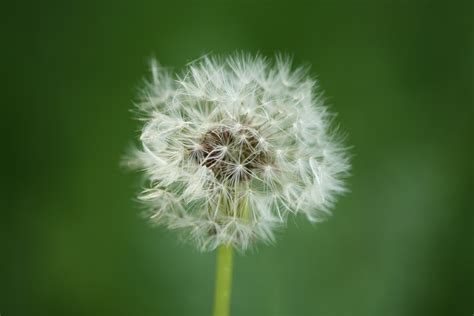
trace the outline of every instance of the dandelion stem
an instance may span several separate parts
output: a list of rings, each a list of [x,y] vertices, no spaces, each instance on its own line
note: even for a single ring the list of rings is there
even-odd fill
[[[216,273],[214,304],[213,316],[229,316],[230,306],[231,291],[232,275],[232,254],[233,250],[231,245],[220,245],[217,250]]]

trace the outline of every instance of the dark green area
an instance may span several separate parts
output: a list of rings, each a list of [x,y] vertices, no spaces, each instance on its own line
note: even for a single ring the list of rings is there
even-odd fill
[[[201,254],[177,241],[177,234],[150,227],[142,218],[133,197],[139,187],[139,175],[123,171],[119,166],[120,158],[137,134],[139,125],[128,111],[147,71],[147,58],[154,56],[163,64],[178,69],[204,53],[227,53],[240,50],[272,55],[276,52],[291,53],[297,64],[312,64],[312,74],[317,75],[329,103],[353,148],[353,174],[349,181],[352,192],[340,199],[329,222],[313,226],[300,219],[291,220],[274,247],[261,246],[251,253],[236,256],[232,307],[233,315],[284,316],[314,315],[327,316],[471,315],[474,311],[473,104],[473,1],[461,1],[244,1],[198,1],[185,3],[177,1],[24,1],[4,3],[1,10],[2,113],[0,247],[0,312],[1,316],[80,315],[210,315],[214,276],[214,253]]]

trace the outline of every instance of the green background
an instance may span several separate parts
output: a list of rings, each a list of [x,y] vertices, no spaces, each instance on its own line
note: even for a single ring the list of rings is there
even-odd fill
[[[153,56],[176,71],[206,52],[225,54],[240,50],[271,56],[278,52],[292,53],[296,64],[312,64],[311,74],[317,75],[351,147],[353,170],[348,184],[352,192],[340,199],[329,222],[311,226],[303,218],[291,219],[286,230],[279,233],[276,246],[260,246],[255,251],[236,256],[232,308],[233,315],[321,316],[362,315],[471,315],[474,311],[473,127],[473,1],[245,1],[198,1],[185,3],[176,1],[14,1],[2,6],[2,108],[0,258],[0,312],[1,316],[28,315],[210,315],[213,291],[215,254],[197,252],[193,247],[179,242],[175,233],[150,227],[139,215],[139,206],[132,200],[139,187],[139,175],[122,170],[118,162],[138,134],[139,126],[129,111],[147,70],[147,60]]]

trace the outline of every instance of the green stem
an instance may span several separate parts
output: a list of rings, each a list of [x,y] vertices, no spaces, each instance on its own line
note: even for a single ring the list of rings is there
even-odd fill
[[[231,291],[232,275],[232,254],[233,250],[231,245],[220,245],[217,250],[216,273],[214,304],[213,316],[229,316],[230,306]]]

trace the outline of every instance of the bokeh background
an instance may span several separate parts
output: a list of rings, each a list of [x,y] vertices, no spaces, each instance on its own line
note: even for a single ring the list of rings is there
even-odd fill
[[[329,222],[313,226],[298,218],[290,221],[288,228],[279,234],[276,246],[261,246],[255,251],[235,257],[232,315],[317,316],[366,315],[469,315],[474,314],[473,117],[473,1],[191,1],[25,1],[2,3],[2,98],[0,257],[0,312],[1,316],[32,315],[210,315],[214,277],[214,253],[199,254],[193,247],[179,242],[176,234],[150,227],[139,215],[139,206],[132,200],[139,187],[139,175],[125,171],[118,164],[127,147],[135,140],[140,126],[128,111],[147,72],[147,60],[154,56],[163,64],[179,71],[187,63],[205,53],[225,54],[240,50],[272,56],[276,52],[292,53],[296,64],[312,64],[311,73],[319,78],[332,111],[339,113],[338,121],[345,132],[353,155],[353,169],[349,184],[352,192],[340,199]]]

